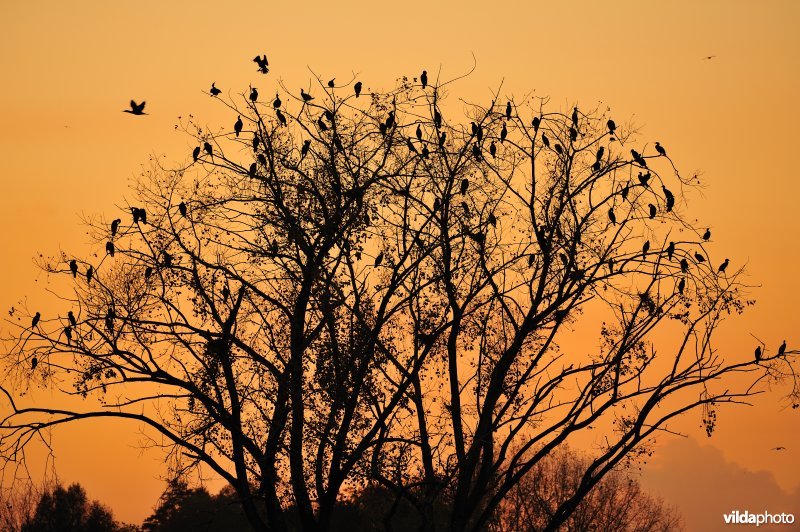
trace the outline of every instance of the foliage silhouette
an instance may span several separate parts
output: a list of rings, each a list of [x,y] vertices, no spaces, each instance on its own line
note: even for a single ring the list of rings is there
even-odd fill
[[[587,430],[600,427],[606,435],[571,496],[554,507],[543,530],[555,530],[567,522],[596,485],[615,468],[647,452],[647,444],[677,416],[696,409],[711,434],[720,404],[745,402],[768,381],[792,375],[793,349],[752,359],[752,345],[723,357],[713,349],[713,333],[725,317],[749,306],[734,267],[721,277],[705,258],[713,254],[686,214],[688,190],[698,181],[680,175],[670,159],[598,109],[550,110],[545,99],[503,100],[496,93],[488,105],[467,104],[464,124],[444,98],[452,82],[401,79],[393,91],[378,92],[361,85],[319,83],[307,91],[278,89],[281,106],[260,99],[256,88],[230,101],[217,97],[243,125],[211,131],[190,120],[182,123],[196,147],[176,169],[154,164],[137,182],[130,216],[111,233],[102,218],[90,227],[98,246],[113,240],[115,253],[85,260],[65,255],[42,265],[72,287],[63,293],[64,316],[43,315],[36,328],[23,328],[4,359],[11,370],[2,388],[12,412],[2,421],[0,456],[15,463],[24,460],[26,445],[51,427],[89,417],[139,420],[170,445],[177,474],[203,464],[231,484],[253,529],[287,531],[295,521],[305,530],[332,530],[336,508],[347,494],[376,483],[415,513],[420,530],[484,530],[513,488],[545,458]],[[19,393],[39,384],[103,402],[102,407],[76,411],[44,404]],[[600,338],[589,347],[574,340],[576,330]],[[71,259],[88,275],[74,277]]]
[[[21,532],[120,532],[131,529],[128,526],[115,522],[111,511],[96,501],[89,501],[85,491],[77,482],[66,488],[58,484],[51,490],[46,490],[41,496],[32,515],[21,525]]]

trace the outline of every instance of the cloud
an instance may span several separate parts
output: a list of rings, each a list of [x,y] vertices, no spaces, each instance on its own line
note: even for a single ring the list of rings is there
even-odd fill
[[[789,512],[795,515],[796,521],[794,525],[760,526],[758,531],[796,529],[800,520],[800,489],[795,488],[794,493],[787,492],[780,487],[771,472],[762,471],[750,471],[735,463],[726,460],[721,450],[711,445],[700,445],[696,440],[680,438],[658,447],[653,463],[643,469],[641,481],[643,486],[655,495],[659,495],[669,504],[676,505],[684,517],[686,529],[690,531],[701,530],[705,531],[730,530],[730,525],[724,525],[723,515],[735,510],[759,513],[766,511],[773,513]],[[740,525],[736,529],[746,529],[751,528]]]

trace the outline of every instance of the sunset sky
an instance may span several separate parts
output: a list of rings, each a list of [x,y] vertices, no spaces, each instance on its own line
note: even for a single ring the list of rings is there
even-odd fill
[[[189,137],[174,128],[179,116],[194,115],[199,124],[226,125],[230,115],[205,93],[213,82],[231,98],[255,85],[263,95],[272,95],[281,80],[290,91],[309,86],[314,75],[347,81],[356,73],[367,89],[390,89],[401,75],[416,76],[424,69],[445,79],[463,75],[477,61],[475,73],[451,87],[451,98],[486,102],[499,85],[504,98],[531,93],[551,97],[551,108],[608,106],[617,122],[637,125],[643,142],[661,141],[684,176],[698,172],[706,185],[688,207],[689,217],[714,233],[709,249],[721,261],[729,257],[733,268],[745,265],[755,307],[725,323],[718,336],[718,353],[751,353],[760,338],[773,352],[784,338],[792,349],[800,346],[797,306],[800,299],[800,245],[798,146],[800,142],[800,1],[546,2],[352,2],[283,2],[29,1],[5,0],[0,7],[0,188],[0,307],[4,312],[21,300],[45,313],[47,276],[33,266],[37,254],[87,254],[88,235],[80,220],[97,214],[112,218],[131,195],[129,184],[154,155],[168,161],[185,161],[193,146]],[[698,414],[690,414],[680,425],[690,439],[661,437],[656,457],[642,469],[646,488],[679,506],[691,530],[723,528],[721,514],[736,509],[800,512],[800,409],[792,410],[780,398],[786,389],[778,387],[754,400],[754,406],[722,409],[714,437],[705,437]],[[163,487],[164,462],[159,450],[142,450],[137,426],[119,422],[76,425],[54,433],[57,469],[64,482],[81,481],[90,495],[110,505],[119,519],[137,523],[150,512]],[[147,101],[145,118],[122,113],[130,99]],[[271,74],[259,75],[251,57],[267,53]],[[7,324],[0,322],[2,337],[9,335]]]

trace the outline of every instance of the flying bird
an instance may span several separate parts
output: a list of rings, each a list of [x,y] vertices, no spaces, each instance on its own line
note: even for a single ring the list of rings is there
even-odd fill
[[[243,127],[243,123],[240,115],[234,125],[234,129],[236,137],[239,137]]]
[[[786,447],[782,446],[777,446],[771,449],[772,450],[777,451],[781,451],[786,450]]]
[[[362,82],[359,81],[354,84],[354,91],[357,99],[359,97],[362,89]]]
[[[221,92],[221,90],[215,87],[215,83],[213,81],[211,87],[209,91],[212,96],[218,96]]]
[[[70,270],[71,271],[74,278],[77,276],[78,270],[78,266],[77,262],[75,259],[71,260],[69,264]]]
[[[427,71],[423,70],[421,74],[420,79],[422,86],[423,89],[425,89],[427,85],[428,81]]]
[[[146,102],[142,101],[139,105],[134,100],[130,100],[130,105],[131,109],[127,109],[122,112],[124,112],[135,115],[144,115],[148,113],[144,113],[144,109]]]
[[[264,54],[262,58],[259,54],[252,60],[257,63],[258,67],[258,71],[262,73],[267,74],[269,71],[268,65],[269,65],[266,54]]]

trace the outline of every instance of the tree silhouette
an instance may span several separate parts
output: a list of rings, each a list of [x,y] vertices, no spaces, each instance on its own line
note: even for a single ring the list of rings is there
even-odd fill
[[[244,530],[248,528],[248,522],[237,497],[234,491],[228,487],[213,497],[204,487],[190,488],[185,481],[177,479],[170,482],[152,515],[145,519],[141,530],[147,532],[179,532],[188,530],[202,532]]]
[[[60,485],[55,486],[52,490],[46,490],[41,496],[36,506],[35,512],[22,524],[21,532],[117,532],[130,529],[114,521],[111,511],[96,501],[89,501],[85,491],[77,482],[66,488]]]
[[[136,419],[170,443],[180,471],[203,464],[232,485],[254,530],[287,530],[295,517],[304,530],[329,530],[338,501],[361,486],[377,483],[417,513],[421,530],[435,530],[445,507],[449,530],[483,530],[508,494],[541,461],[585,431],[599,426],[606,434],[595,458],[582,464],[580,481],[570,496],[551,509],[544,531],[565,524],[592,490],[614,468],[646,451],[646,444],[677,416],[696,409],[711,433],[718,405],[744,402],[767,380],[792,374],[793,350],[765,352],[757,362],[750,346],[722,358],[713,348],[713,333],[723,318],[748,306],[734,261],[725,276],[695,256],[712,257],[710,249],[688,217],[685,192],[696,180],[681,176],[670,160],[598,109],[549,110],[546,99],[494,99],[486,106],[468,104],[464,125],[443,98],[451,82],[402,80],[393,91],[375,92],[359,81],[277,92],[282,105],[260,100],[255,87],[229,102],[230,124],[214,132],[189,120],[181,124],[196,146],[175,169],[154,164],[137,182],[136,197],[113,232],[103,219],[90,226],[98,248],[112,241],[115,252],[84,260],[64,255],[42,265],[69,283],[61,316],[43,314],[36,327],[23,328],[5,360],[12,368],[3,389],[12,412],[3,420],[0,454],[8,460],[23,461],[25,446],[44,430],[68,422],[97,417]],[[45,405],[14,393],[36,384],[103,401],[103,407],[77,411]],[[591,349],[575,341],[575,331],[598,336]]]

